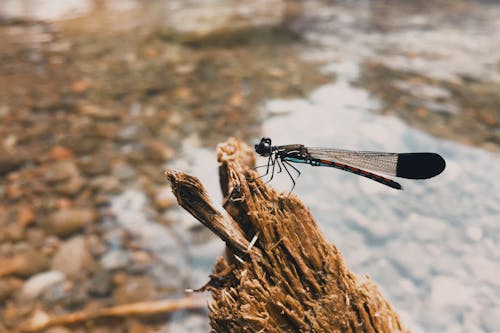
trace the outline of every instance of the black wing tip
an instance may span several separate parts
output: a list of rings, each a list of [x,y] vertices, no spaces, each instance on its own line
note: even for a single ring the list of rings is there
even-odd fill
[[[446,163],[443,157],[436,153],[406,153],[398,155],[398,160],[397,165],[396,176],[399,177],[411,179],[424,179],[431,178],[438,175],[443,172],[446,167]]]

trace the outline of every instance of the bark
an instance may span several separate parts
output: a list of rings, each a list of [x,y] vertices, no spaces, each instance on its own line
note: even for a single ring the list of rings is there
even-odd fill
[[[252,168],[255,164],[255,156],[251,148],[232,137],[225,143],[218,146],[217,157],[220,164],[219,173],[222,191],[226,199],[223,205],[228,214],[219,212],[210,201],[201,183],[194,177],[176,171],[167,171],[174,192],[180,204],[226,243],[228,251],[227,258],[218,258],[208,284],[201,289],[211,290],[213,301],[209,306],[211,326],[217,332],[410,332],[403,327],[397,314],[383,297],[375,284],[367,277],[355,276],[346,266],[341,254],[334,245],[328,243],[315,222],[310,212],[296,196],[278,193],[264,183]]]

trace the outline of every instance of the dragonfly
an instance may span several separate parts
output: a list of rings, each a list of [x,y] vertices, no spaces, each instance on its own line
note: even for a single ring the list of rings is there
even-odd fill
[[[272,180],[275,173],[275,165],[280,173],[284,168],[293,183],[292,191],[296,184],[295,180],[289,169],[295,170],[299,178],[301,172],[291,163],[302,163],[314,166],[331,167],[355,174],[372,180],[400,191],[402,187],[398,182],[380,175],[378,173],[390,176],[409,179],[429,179],[442,173],[446,166],[445,159],[438,154],[429,152],[395,153],[363,151],[354,151],[330,148],[308,147],[301,144],[294,144],[273,146],[270,138],[264,136],[255,146],[255,152],[261,156],[268,158],[267,164],[260,167],[267,167],[264,177],[271,174],[268,182]]]

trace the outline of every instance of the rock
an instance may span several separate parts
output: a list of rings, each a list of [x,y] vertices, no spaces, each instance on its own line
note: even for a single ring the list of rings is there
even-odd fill
[[[105,174],[109,174],[111,170],[110,166],[109,155],[102,153],[95,154],[90,157],[82,158],[79,164],[82,171],[85,175],[91,176],[95,176]]]
[[[87,242],[88,248],[91,254],[95,257],[97,257],[102,255],[106,252],[107,248],[103,241],[98,236],[94,235],[89,235],[87,239]]]
[[[82,115],[88,116],[95,119],[100,120],[115,120],[119,118],[119,114],[109,109],[105,109],[95,105],[87,104],[85,104],[80,106],[79,111]]]
[[[16,291],[17,287],[17,283],[12,279],[0,279],[0,303],[2,303],[7,299]]]
[[[112,285],[111,274],[107,271],[100,271],[92,277],[90,281],[89,290],[89,294],[92,296],[101,297],[105,297],[111,295]]]
[[[91,184],[92,188],[100,192],[109,193],[116,193],[120,191],[121,187],[120,181],[116,178],[112,176],[100,176],[92,180]]]
[[[58,283],[64,281],[65,277],[63,273],[58,271],[49,271],[37,274],[28,279],[23,286],[21,294],[24,297],[28,299],[35,299],[51,286]]]
[[[60,194],[71,196],[74,196],[79,193],[86,183],[85,179],[79,176],[75,177],[73,177],[67,181],[63,183],[56,186],[55,190]]]
[[[79,171],[77,165],[72,161],[58,161],[50,165],[44,177],[47,183],[51,184],[60,182],[71,179],[71,178],[79,176]]]
[[[36,228],[28,228],[26,231],[26,238],[25,238],[27,242],[36,246],[41,246],[44,242],[46,238],[46,233],[42,228],[38,228],[34,227]]]
[[[177,205],[177,200],[175,196],[173,194],[170,188],[164,187],[159,189],[158,189],[154,196],[154,198],[153,203],[156,209],[160,210],[164,210],[174,206]]]
[[[124,268],[128,265],[129,261],[129,257],[128,257],[127,253],[121,250],[112,250],[103,256],[102,255],[100,262],[102,268],[106,270],[111,270]]]
[[[473,291],[470,287],[463,284],[459,279],[449,276],[440,275],[432,278],[430,299],[433,304],[444,310],[447,307],[458,307],[463,304],[466,304],[473,299]]]
[[[17,207],[17,224],[21,225],[21,226],[25,227],[32,224],[35,220],[35,213],[33,209],[30,206],[26,205],[21,205]]]
[[[10,185],[5,187],[4,194],[5,192],[5,197],[10,200],[17,200],[21,198],[24,194],[24,193],[21,187],[17,184],[12,184]]]
[[[95,210],[91,208],[64,208],[52,214],[44,224],[44,227],[49,234],[53,234],[59,236],[67,236],[75,232],[80,230],[87,225],[89,225],[95,221],[97,217],[97,214]]]
[[[0,236],[0,240],[6,241],[15,242],[21,241],[24,238],[24,234],[25,228],[21,225],[14,222],[7,225],[2,228],[3,230]]]
[[[122,247],[125,241],[127,236],[126,231],[122,228],[111,228],[102,235],[101,239],[107,243],[110,247],[114,248],[118,248]]]
[[[126,163],[115,163],[117,164],[113,165],[112,175],[117,178],[121,181],[126,181],[135,178],[136,174],[135,170],[133,167]]]
[[[51,268],[58,271],[62,272],[68,276],[75,277],[82,273],[84,273],[95,268],[95,263],[90,254],[85,240],[83,236],[76,236],[64,242],[60,247],[52,259]]]
[[[171,159],[175,155],[175,151],[169,146],[160,140],[154,140],[152,139],[147,141],[144,145],[147,159],[154,161],[162,162]]]
[[[28,277],[32,275],[47,269],[48,265],[48,258],[42,253],[31,248],[28,248],[10,258],[0,258],[0,277],[5,276],[11,275],[15,275],[21,277]]]
[[[146,135],[146,131],[143,127],[136,125],[132,125],[125,127],[121,128],[117,134],[117,139],[122,142],[136,142],[140,140],[145,133]]]
[[[7,151],[2,148],[0,148],[0,176],[3,176],[12,171],[14,171],[19,168],[25,163],[27,159],[23,156],[22,155]]]
[[[143,276],[141,277],[128,277],[121,285],[114,289],[113,294],[113,298],[116,304],[125,304],[134,302],[145,301],[152,298],[155,294],[155,284],[149,277]]]
[[[72,150],[68,148],[61,146],[56,146],[51,149],[50,154],[53,160],[68,160],[73,158],[74,154]]]
[[[119,124],[113,123],[99,123],[101,124],[96,124],[96,137],[110,140],[114,140],[117,136],[119,129]]]

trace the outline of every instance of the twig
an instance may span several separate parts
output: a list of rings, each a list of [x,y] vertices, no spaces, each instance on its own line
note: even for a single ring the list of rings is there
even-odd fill
[[[58,316],[50,316],[42,312],[35,313],[31,319],[21,327],[21,331],[28,332],[39,331],[57,325],[67,325],[100,318],[133,315],[150,315],[160,313],[166,313],[181,310],[188,310],[205,308],[207,305],[207,300],[200,297],[194,297],[190,296],[182,299],[152,301],[126,304],[109,308],[105,308],[94,311],[80,311]]]

